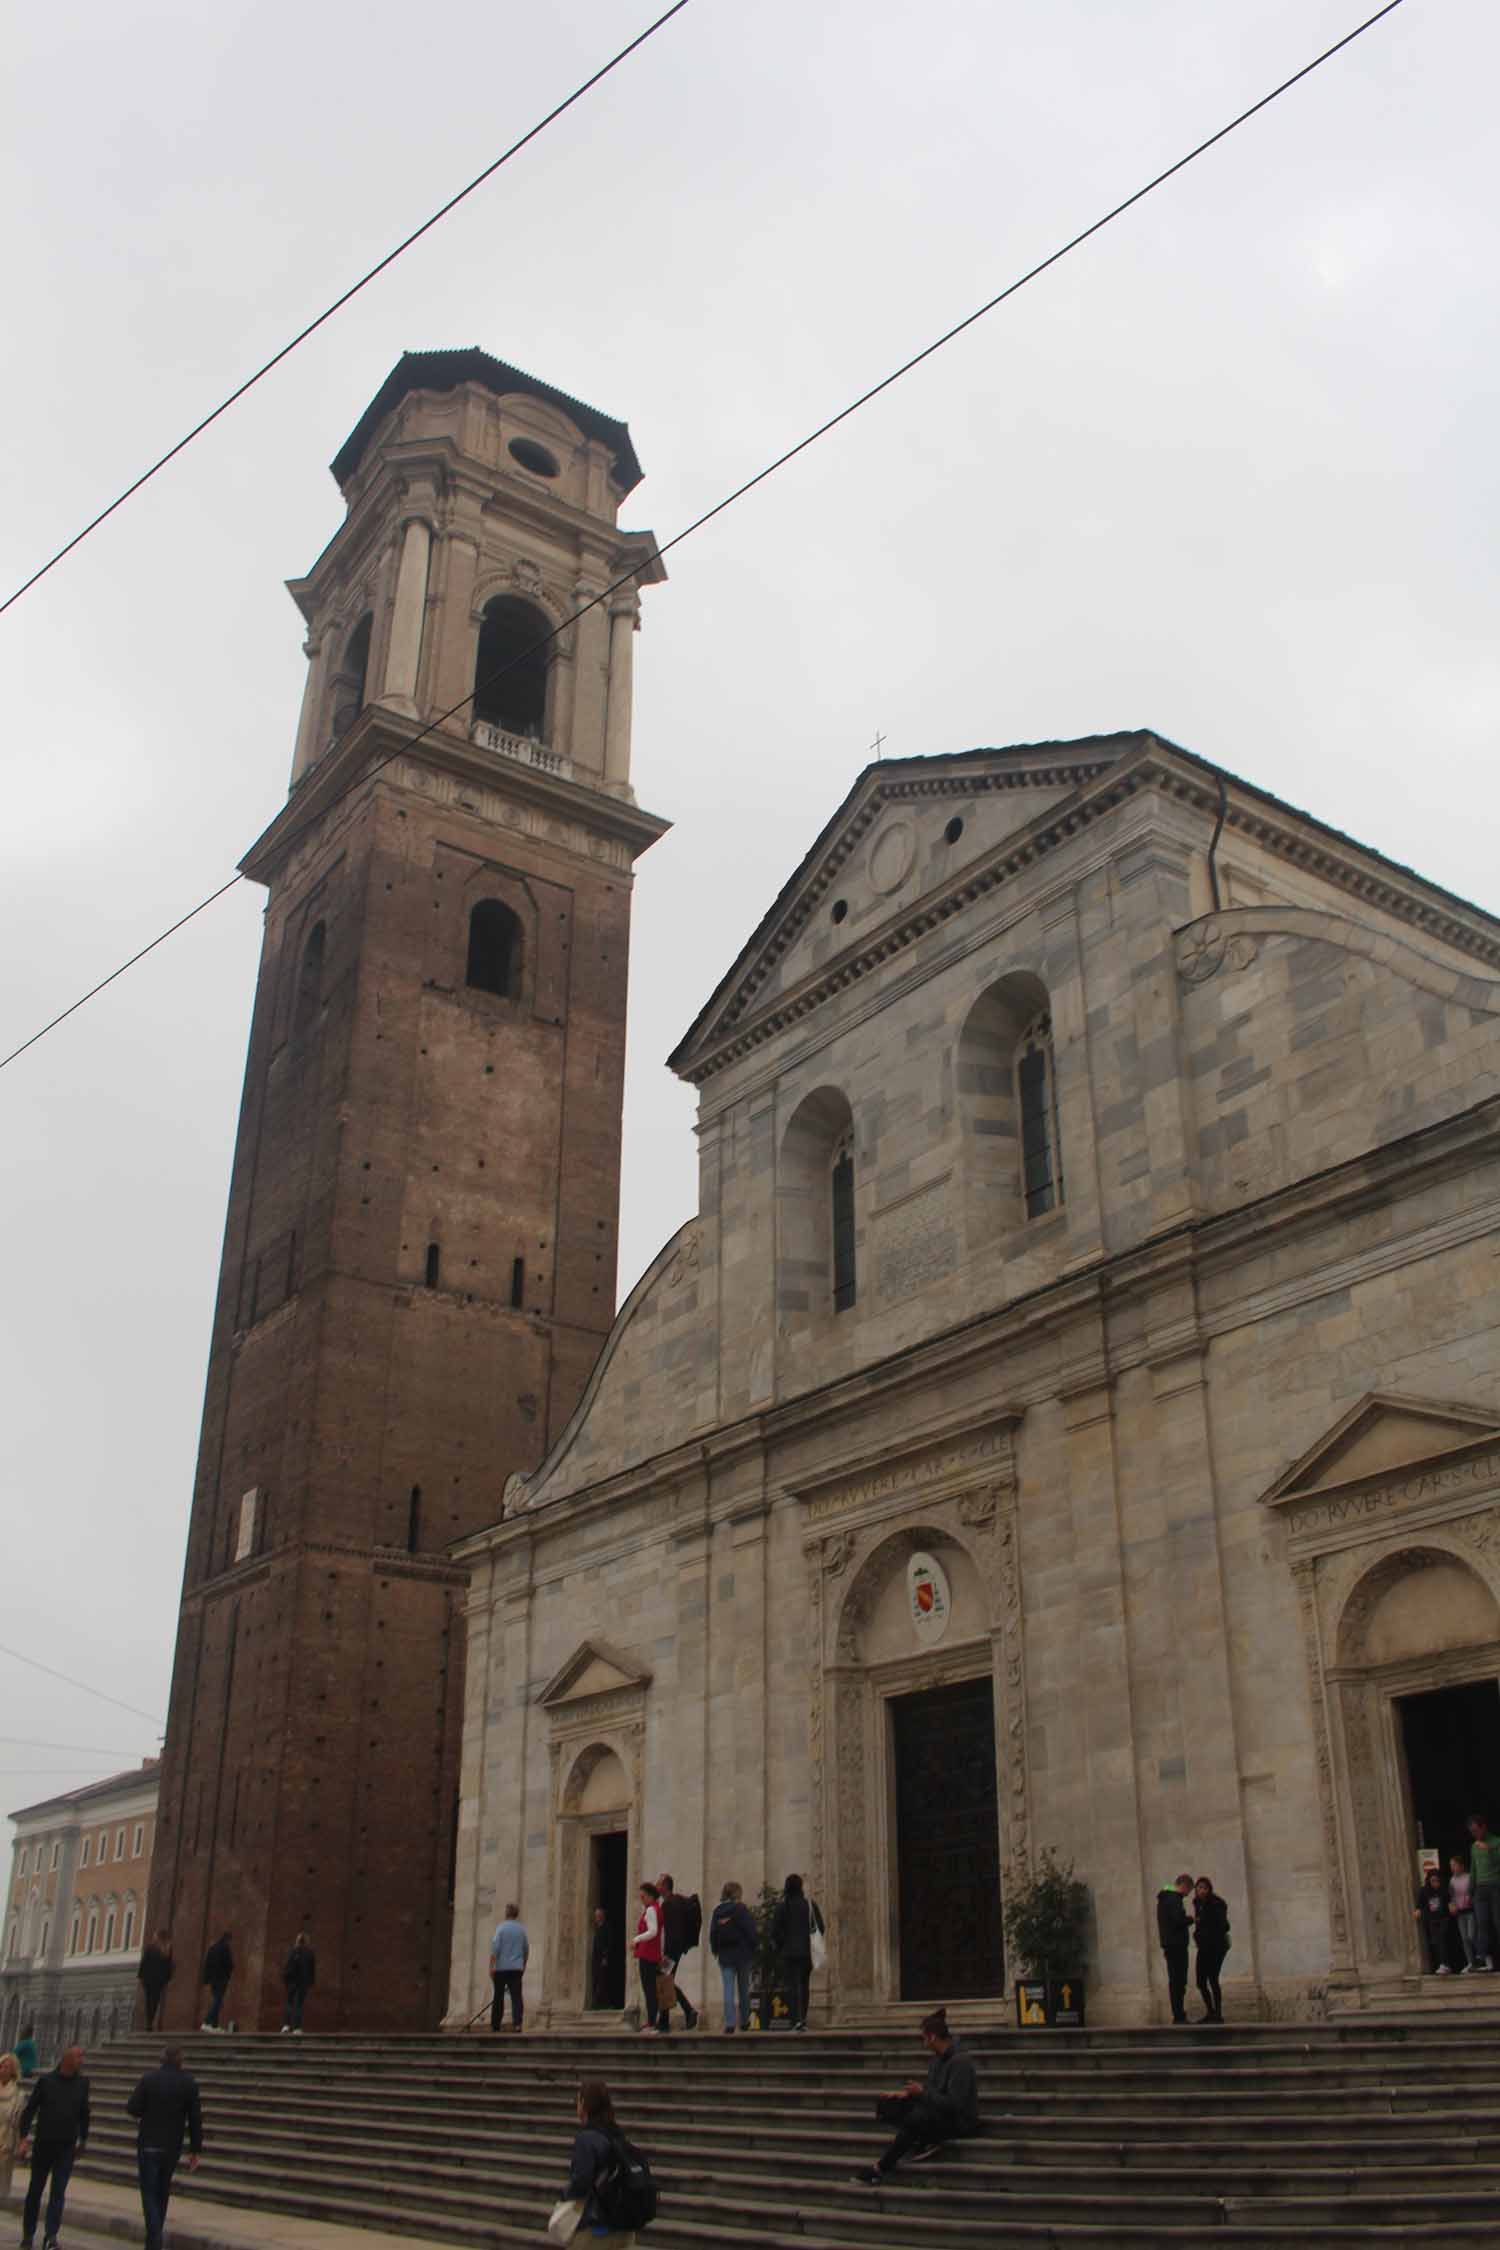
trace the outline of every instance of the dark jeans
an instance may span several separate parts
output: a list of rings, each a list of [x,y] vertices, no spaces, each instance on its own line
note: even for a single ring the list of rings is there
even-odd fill
[[[637,1964],[642,1994],[644,2024],[648,2026],[656,2025],[657,2019],[657,1963],[638,1958]]]
[[[1473,1893],[1476,1927],[1475,1938],[1477,1953],[1494,1967],[1500,1959],[1500,1885],[1481,1883],[1475,1885]]]
[[[286,2027],[296,2031],[301,2029],[308,1988],[300,1984],[287,1984],[286,1989],[286,2005],[284,2019]]]
[[[145,2229],[145,2250],[160,2250],[173,2177],[179,2157],[171,2152],[137,2147],[138,2174]]]
[[[520,2031],[524,2020],[523,1983],[524,1971],[518,1970],[491,1971],[493,1991],[491,2018],[491,2031],[499,2031],[503,2016],[505,1994],[509,1995],[513,2028]]]
[[[1222,2020],[1222,1995],[1220,1987],[1220,1974],[1225,1956],[1223,1952],[1199,1945],[1196,1967],[1196,1984],[1207,2014],[1211,2019]]]
[[[143,1984],[145,2007],[145,2027],[148,2032],[154,2030],[162,2005],[166,1988],[164,1984]]]
[[[1422,1927],[1430,1972],[1436,1972],[1447,1961],[1447,1916],[1430,1915],[1423,1912]]]
[[[1185,1999],[1188,1977],[1189,1943],[1185,1938],[1181,1943],[1162,1948],[1167,1970],[1172,2020],[1177,2023],[1185,2020]]]
[[[926,2095],[881,2097],[877,2104],[877,2116],[884,2122],[898,2121],[898,2129],[890,2145],[877,2162],[880,2172],[892,2171],[906,2155],[919,2146],[936,2146],[966,2134],[972,2129],[962,2124],[949,2106],[932,2100]]]
[[[787,1959],[783,1965],[793,2023],[805,2023],[808,2017],[812,1968],[810,1959]]]
[[[67,2188],[77,2154],[76,2144],[60,2148],[34,2145],[30,2161],[30,2180],[25,2200],[21,2240],[28,2245],[33,2240],[44,2188],[50,2175],[51,2183],[43,2232],[45,2241],[55,2241],[60,2231]]]
[[[227,1982],[211,1985],[211,2002],[204,2020],[210,2026],[218,2026],[220,2012],[228,1989]]]

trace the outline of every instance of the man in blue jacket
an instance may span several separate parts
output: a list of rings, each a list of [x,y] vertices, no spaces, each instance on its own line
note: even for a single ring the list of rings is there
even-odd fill
[[[493,1991],[490,2029],[496,2033],[501,2029],[505,1995],[509,1994],[513,2031],[521,2032],[524,2022],[523,1978],[529,1955],[528,1933],[519,1918],[519,1905],[508,1903],[504,1918],[495,1928],[490,1949],[490,1969]]]
[[[144,2074],[126,2101],[127,2112],[138,2121],[137,2148],[138,2174],[145,2227],[145,2250],[160,2250],[173,2176],[181,2158],[184,2136],[189,2140],[188,2168],[196,2170],[202,2151],[201,2097],[195,2079],[184,2070],[181,2049],[167,2048],[159,2068]]]

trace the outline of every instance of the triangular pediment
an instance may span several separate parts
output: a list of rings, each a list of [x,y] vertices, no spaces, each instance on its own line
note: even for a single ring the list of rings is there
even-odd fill
[[[705,1076],[704,1065],[767,1018],[797,1020],[952,910],[953,904],[987,887],[1008,845],[1019,841],[1028,860],[1047,849],[1042,836],[1054,812],[1123,759],[1157,740],[1143,732],[879,762],[867,767],[814,842],[669,1061],[685,1079]]]
[[[1500,1442],[1500,1417],[1494,1410],[1461,1402],[1373,1391],[1365,1396],[1278,1478],[1262,1498],[1267,1505],[1279,1505],[1438,1462],[1473,1446]]]
[[[536,1698],[543,1707],[553,1708],[626,1689],[643,1689],[650,1684],[651,1673],[605,1642],[593,1638],[583,1641]]]

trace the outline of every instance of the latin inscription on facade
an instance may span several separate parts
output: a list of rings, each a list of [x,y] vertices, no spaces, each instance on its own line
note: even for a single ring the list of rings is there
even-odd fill
[[[1297,1534],[1373,1519],[1382,1519],[1411,1506],[1456,1494],[1464,1494],[1500,1481],[1500,1445],[1458,1463],[1439,1464],[1402,1473],[1361,1492],[1293,1503],[1295,1510],[1294,1528]]]
[[[821,1521],[854,1508],[949,1477],[966,1468],[1010,1455],[1009,1431],[992,1431],[982,1436],[959,1441],[934,1451],[902,1459],[808,1501],[806,1513],[811,1522]]]

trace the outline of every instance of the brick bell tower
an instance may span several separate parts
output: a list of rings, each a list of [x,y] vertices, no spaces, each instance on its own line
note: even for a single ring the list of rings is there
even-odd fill
[[[667,826],[637,809],[629,780],[632,645],[642,586],[665,578],[649,533],[621,531],[616,514],[642,474],[626,426],[474,349],[403,356],[333,462],[347,517],[310,574],[290,587],[307,623],[309,668],[288,801],[241,863],[269,895],[227,1218],[163,1763],[149,1921],[171,1928],[180,1966],[165,2018],[174,2029],[198,2021],[197,1969],[207,1942],[228,1928],[238,1965],[225,2016],[259,2029],[280,2023],[280,1963],[301,1927],[318,1953],[313,2028],[430,2028],[444,2012],[462,1703],[462,1578],[448,1545],[497,1518],[506,1475],[536,1465],[576,1404],[613,1314],[632,862]],[[629,581],[573,624],[579,605],[629,573]]]

